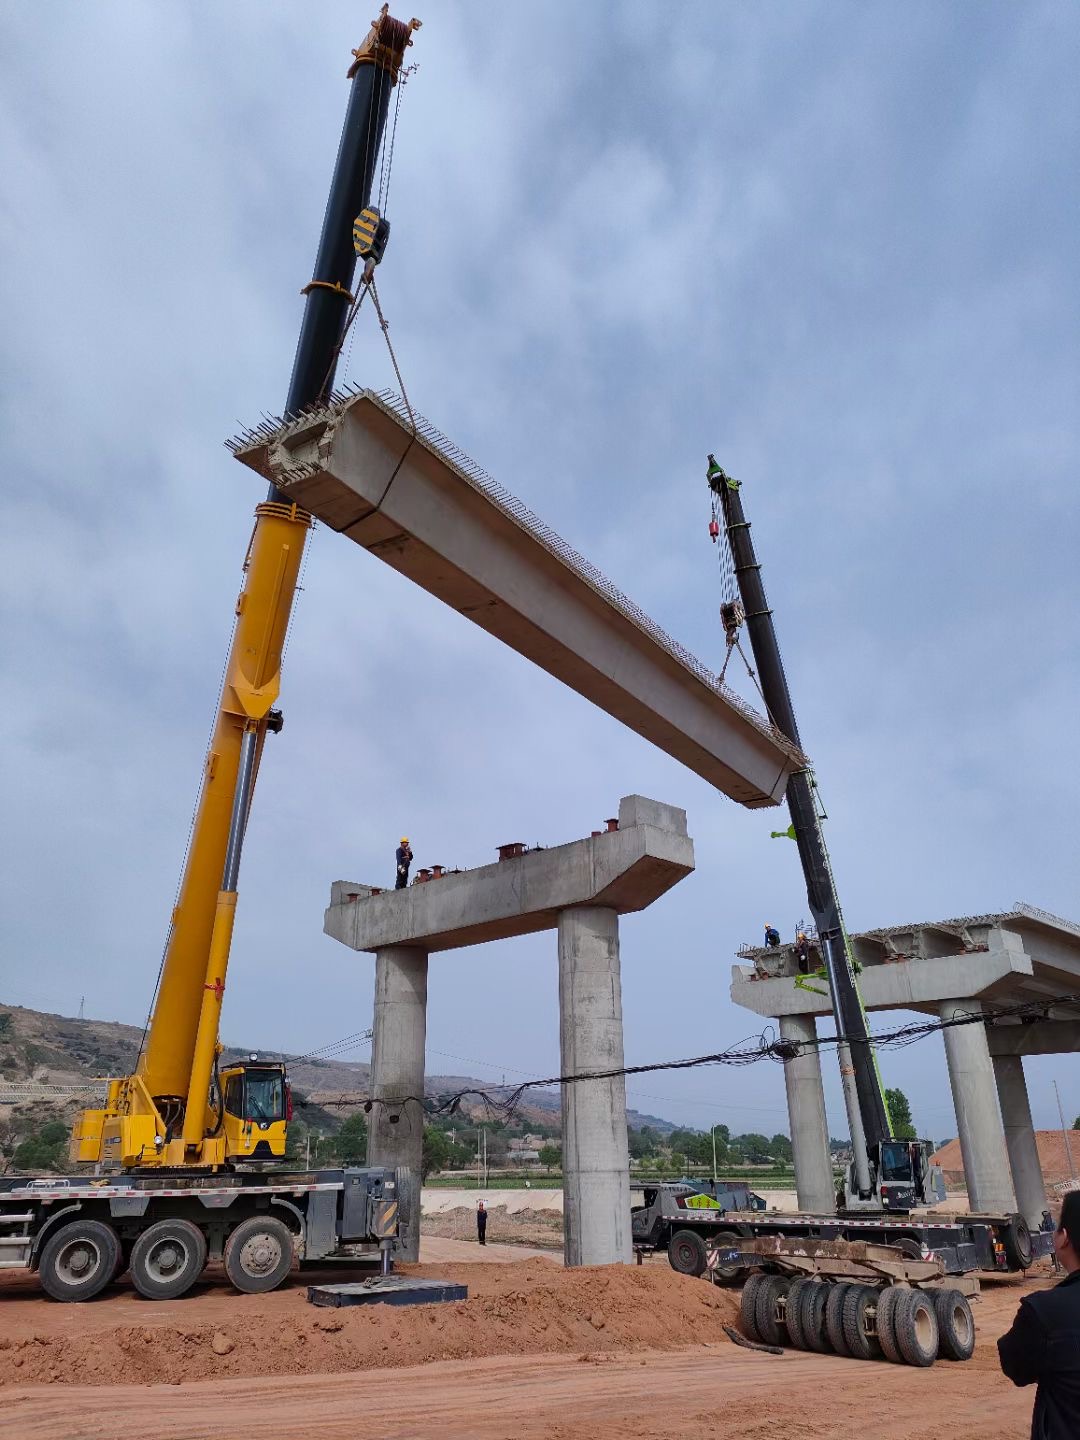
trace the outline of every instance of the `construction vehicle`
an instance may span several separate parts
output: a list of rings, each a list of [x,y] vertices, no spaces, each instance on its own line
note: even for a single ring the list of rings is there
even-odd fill
[[[943,1215],[927,1209],[945,1198],[940,1172],[932,1163],[930,1142],[895,1137],[856,979],[856,966],[843,920],[819,814],[814,777],[809,767],[792,773],[785,793],[796,841],[831,1005],[852,1153],[834,1215],[725,1215],[728,1239],[714,1238],[703,1268],[715,1279],[731,1282],[755,1272],[744,1292],[743,1327],[752,1338],[774,1344],[781,1332],[808,1348],[831,1348],[863,1358],[878,1356],[929,1365],[941,1347],[954,1358],[967,1358],[975,1334],[964,1292],[945,1275],[963,1277],[965,1292],[977,1287],[971,1271],[1025,1269],[1035,1256],[1052,1252],[1052,1237],[1047,1230],[1032,1236],[1022,1215]],[[706,478],[712,498],[711,537],[729,547],[731,566],[720,610],[729,657],[744,623],[749,636],[761,695],[772,723],[797,746],[802,746],[773,620],[743,505],[741,486],[709,455]],[[938,1308],[921,1293],[934,1289],[948,1297]],[[833,1324],[825,1326],[827,1305],[840,1306]]]
[[[631,1206],[632,1245],[636,1254],[664,1250],[667,1254],[671,1267],[681,1273],[700,1275],[708,1268],[711,1243],[714,1250],[721,1245],[737,1243],[738,1234],[725,1220],[726,1211],[742,1212],[765,1211],[765,1202],[743,1182],[704,1184],[688,1181],[646,1183],[640,1187],[642,1202]]]
[[[240,861],[255,784],[267,737],[283,728],[278,702],[282,654],[311,517],[273,488],[257,508],[216,720],[207,750],[199,801],[145,1040],[132,1074],[110,1081],[104,1106],[84,1111],[73,1128],[72,1160],[94,1167],[94,1176],[57,1180],[5,1180],[0,1188],[0,1265],[38,1268],[45,1288],[58,1298],[85,1299],[98,1292],[126,1262],[141,1293],[170,1299],[193,1285],[209,1254],[223,1257],[230,1276],[240,1289],[262,1290],[279,1283],[294,1258],[373,1252],[390,1263],[402,1177],[381,1169],[346,1169],[299,1175],[281,1171],[291,1104],[285,1068],[256,1059],[220,1068],[219,1024],[236,910]],[[392,95],[418,21],[396,21],[385,4],[349,68],[349,99],[312,279],[302,290],[306,300],[285,409],[294,418],[329,393],[347,328],[359,305],[351,290],[358,257],[364,259],[364,284],[384,252],[389,226],[370,199]]]

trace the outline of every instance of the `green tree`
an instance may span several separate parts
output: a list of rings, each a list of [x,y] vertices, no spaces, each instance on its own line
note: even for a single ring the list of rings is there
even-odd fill
[[[783,1134],[775,1134],[770,1143],[770,1152],[777,1161],[788,1163],[792,1162],[793,1158],[792,1142],[788,1136]]]
[[[49,1121],[30,1134],[15,1147],[12,1157],[12,1162],[16,1170],[32,1172],[36,1171],[55,1172],[66,1169],[69,1133],[67,1126],[58,1121]]]
[[[1075,1130],[1080,1130],[1080,1115],[1075,1120],[1072,1128]]]
[[[366,1164],[368,1131],[365,1115],[358,1112],[347,1119],[330,1142],[329,1151],[336,1159],[348,1164]]]
[[[738,1148],[746,1162],[754,1164],[767,1163],[771,1158],[770,1141],[763,1135],[753,1132],[734,1137],[733,1146]]]
[[[913,1123],[909,1102],[901,1089],[885,1089],[885,1095],[894,1136],[899,1139],[915,1139],[917,1133]]]
[[[539,1161],[548,1172],[561,1164],[562,1156],[561,1147],[549,1142],[543,1145],[539,1151]]]
[[[451,1150],[451,1143],[444,1132],[432,1126],[425,1126],[423,1134],[422,1148],[421,1175],[422,1181],[426,1181],[430,1174],[443,1169],[447,1164]]]

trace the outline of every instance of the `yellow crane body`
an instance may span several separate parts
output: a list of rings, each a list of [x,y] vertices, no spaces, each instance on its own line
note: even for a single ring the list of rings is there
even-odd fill
[[[237,893],[222,888],[231,832],[234,826],[245,737],[252,755],[239,824],[242,832],[265,737],[280,689],[281,657],[311,517],[292,504],[269,502],[257,506],[254,528],[244,566],[245,582],[236,604],[236,623],[218,711],[206,759],[197,813],[177,905],[173,913],[166,953],[146,1047],[133,1075],[111,1082],[105,1107],[85,1112],[75,1126],[76,1159],[130,1166],[220,1165],[230,1155],[250,1153],[263,1140],[260,1154],[284,1155],[285,1111],[249,1144],[229,1133],[241,1117],[223,1116],[222,1084],[217,1084],[217,1108],[210,1104],[210,1088],[218,1053],[219,1016],[225,987]]]

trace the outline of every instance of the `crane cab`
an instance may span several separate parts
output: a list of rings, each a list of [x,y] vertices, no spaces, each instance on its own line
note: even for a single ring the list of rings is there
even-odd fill
[[[221,1126],[225,1141],[225,1155],[228,1161],[280,1160],[285,1154],[287,1127],[292,1111],[291,1092],[284,1065],[252,1059],[230,1065],[218,1073],[218,1094],[211,1096],[211,1109],[222,1116]]]

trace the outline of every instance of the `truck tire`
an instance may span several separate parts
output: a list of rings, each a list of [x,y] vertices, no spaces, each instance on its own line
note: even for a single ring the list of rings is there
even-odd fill
[[[975,1326],[971,1308],[967,1299],[958,1289],[942,1289],[933,1292],[933,1304],[939,1328],[939,1338],[938,1353],[940,1357],[956,1361],[968,1360],[973,1353],[975,1345]]]
[[[1010,1268],[1016,1270],[1025,1270],[1031,1265],[1033,1256],[1031,1233],[1026,1221],[1022,1215],[1017,1213],[1011,1216],[1008,1223],[1000,1232],[1000,1236]]]
[[[750,1275],[743,1286],[740,1302],[740,1321],[741,1331],[747,1339],[760,1343],[762,1338],[757,1329],[756,1318],[756,1305],[757,1293],[761,1286],[769,1277],[763,1273],[757,1272]]]
[[[224,1251],[224,1266],[228,1277],[236,1289],[244,1293],[264,1293],[275,1289],[290,1272],[294,1254],[293,1235],[283,1222],[273,1217],[252,1217],[240,1223],[228,1238]]]
[[[875,1336],[868,1333],[871,1309],[875,1310],[880,1290],[876,1287],[854,1284],[843,1301],[842,1322],[846,1352],[853,1358],[864,1360],[878,1359],[881,1354],[881,1348]]]
[[[879,1293],[875,1326],[879,1344],[886,1360],[899,1365],[905,1362],[897,1344],[895,1328],[895,1318],[897,1306],[905,1293],[905,1287],[894,1285],[888,1285]]]
[[[721,1284],[730,1286],[738,1284],[745,1273],[745,1267],[739,1263],[727,1265],[716,1264],[712,1272],[716,1281]],[[737,1248],[739,1244],[739,1237],[733,1232],[722,1232],[711,1238],[711,1245],[720,1251],[726,1248]]]
[[[898,1349],[907,1364],[924,1368],[932,1365],[937,1355],[939,1340],[939,1329],[934,1306],[926,1294],[918,1290],[910,1289],[900,1297],[893,1314],[893,1325]]]
[[[791,1345],[800,1350],[804,1350],[809,1348],[803,1327],[802,1314],[805,1294],[816,1282],[807,1278],[794,1280],[788,1292],[786,1303],[786,1325]]]
[[[101,1292],[113,1279],[122,1256],[120,1242],[115,1232],[109,1225],[93,1220],[74,1220],[60,1227],[46,1242],[41,1252],[38,1269],[41,1286],[52,1299],[69,1302],[89,1300]]]
[[[851,1282],[830,1283],[830,1292],[827,1298],[825,1316],[826,1333],[830,1346],[837,1355],[848,1356],[843,1327],[843,1308],[847,1293],[854,1287]]]
[[[676,1272],[697,1277],[703,1275],[707,1267],[707,1252],[703,1237],[697,1232],[687,1229],[682,1229],[675,1232],[668,1243],[667,1252],[670,1265]]]
[[[827,1283],[815,1281],[802,1290],[799,1317],[799,1323],[806,1349],[818,1353],[826,1353],[831,1348],[825,1323],[825,1311],[830,1289]]]
[[[147,1299],[162,1300],[179,1298],[190,1290],[202,1274],[207,1261],[207,1242],[201,1230],[190,1221],[182,1219],[166,1219],[153,1224],[137,1238],[131,1253],[130,1264],[131,1280],[136,1290]]]
[[[787,1332],[785,1324],[776,1318],[776,1311],[779,1300],[787,1295],[790,1283],[786,1277],[772,1275],[764,1277],[764,1283],[757,1289],[755,1299],[755,1323],[762,1342],[769,1345],[782,1346],[787,1340]]]

